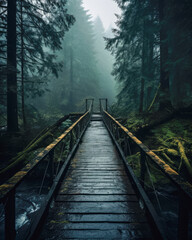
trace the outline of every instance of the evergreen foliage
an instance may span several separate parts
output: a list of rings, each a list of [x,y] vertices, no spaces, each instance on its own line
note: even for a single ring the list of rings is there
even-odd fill
[[[192,18],[190,12],[192,5],[191,1],[176,1],[146,0],[142,1],[132,0],[116,0],[122,11],[122,15],[118,16],[117,24],[117,28],[113,29],[115,36],[107,39],[107,48],[115,55],[116,61],[115,61],[113,73],[119,85],[118,102],[118,107],[121,112],[141,111],[151,109],[151,102],[156,109],[161,108],[182,108],[192,103],[191,98],[191,84],[189,80],[192,74],[191,61],[191,20]]]
[[[17,107],[13,106],[12,100],[14,95],[14,101],[20,111],[22,108],[23,120],[23,125],[25,122],[25,114],[24,109],[25,101],[25,97],[40,95],[45,91],[45,86],[48,80],[47,76],[51,73],[58,77],[58,71],[61,67],[61,63],[57,62],[56,61],[55,51],[61,49],[61,45],[64,34],[69,28],[74,21],[74,18],[68,14],[65,6],[67,2],[66,0],[50,1],[51,0],[42,1],[20,0],[16,0],[16,8],[14,12],[9,10],[12,9],[13,2],[3,0],[1,3],[0,17],[2,21],[0,28],[5,30],[0,32],[0,40],[1,50],[0,55],[1,59],[0,66],[2,94],[5,98],[1,102],[2,105],[1,110],[5,119],[5,112],[7,107],[7,114],[8,128],[12,129],[11,125],[17,125]],[[7,42],[6,37],[13,32],[13,27],[7,28],[7,15],[16,23],[16,31],[17,35],[15,40],[8,37],[8,40],[16,43]],[[14,60],[9,59],[9,52],[13,51],[11,49],[14,44],[16,45],[16,55],[17,71],[11,62]],[[12,89],[9,79],[13,78],[13,73],[15,73],[16,85],[12,95],[8,89]],[[6,102],[6,82],[7,84],[7,105]],[[10,122],[12,113],[16,113]],[[17,98],[18,96],[22,96],[17,100]],[[16,15],[16,19],[14,18],[14,14]],[[15,130],[18,129],[14,127]]]
[[[111,33],[111,26],[106,32],[103,26],[103,24],[100,18],[98,17],[97,17],[94,22],[94,41],[95,45],[94,46],[96,57],[97,62],[97,66],[99,73],[99,80],[101,88],[101,96],[104,98],[108,98],[109,102],[112,103],[115,101],[115,84],[113,76],[111,75],[114,59],[112,55],[105,49],[105,45],[104,37],[110,37]]]
[[[43,106],[46,112],[50,111],[59,114],[59,113],[75,111],[85,111],[85,98],[95,98],[96,100],[100,97],[109,97],[113,101],[115,95],[113,91],[114,88],[113,79],[111,75],[112,57],[105,49],[104,37],[105,33],[101,20],[97,23],[98,18],[94,24],[91,20],[91,17],[87,11],[83,8],[81,0],[74,0],[69,2],[67,6],[69,13],[75,17],[75,23],[66,34],[62,44],[62,50],[58,51],[57,50],[58,60],[63,62],[63,66],[59,74],[59,78],[57,79],[53,78],[49,86],[50,92],[45,95],[46,96],[37,103]]]
[[[98,97],[99,92],[99,88],[97,70],[95,67],[96,65],[93,42],[93,29],[90,17],[87,13],[82,6],[82,1],[78,0],[68,2],[67,6],[69,13],[75,16],[75,23],[67,34],[62,42],[62,49],[57,54],[59,60],[63,62],[63,66],[59,73],[59,78],[52,81],[49,87],[51,90],[50,94],[47,94],[46,99],[49,99],[50,105],[57,111],[63,112],[68,111],[74,111],[79,109],[79,105],[84,104],[83,99],[87,97]]]

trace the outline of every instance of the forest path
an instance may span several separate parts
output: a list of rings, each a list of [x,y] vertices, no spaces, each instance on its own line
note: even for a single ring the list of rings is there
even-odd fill
[[[92,120],[73,159],[55,200],[50,208],[48,216],[39,239],[53,240],[54,239],[118,239],[152,239],[151,230],[146,218],[144,210],[141,209],[138,199],[127,175],[122,161],[116,151],[108,132],[103,123],[98,115],[93,115]]]

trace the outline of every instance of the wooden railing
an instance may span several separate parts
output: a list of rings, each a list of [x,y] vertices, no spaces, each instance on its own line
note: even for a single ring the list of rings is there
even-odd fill
[[[128,173],[132,179],[134,184],[135,185],[154,224],[159,226],[157,230],[157,237],[161,235],[161,239],[166,239],[161,223],[158,219],[157,214],[144,190],[146,182],[146,176],[148,172],[147,162],[149,161],[154,165],[156,169],[159,169],[166,178],[174,185],[177,190],[178,194],[179,205],[178,210],[178,224],[177,235],[179,240],[185,240],[189,239],[189,215],[192,210],[192,185],[186,181],[182,179],[180,175],[161,159],[152,151],[147,147],[126,128],[120,124],[117,120],[110,115],[107,111],[103,110],[102,113],[104,122],[114,141],[121,155],[128,170]],[[139,178],[136,177],[132,169],[128,163],[129,156],[136,153],[136,147],[140,152],[140,169]],[[138,179],[140,180],[138,183]]]
[[[88,111],[84,114],[73,124],[60,136],[39,153],[38,155],[23,168],[7,181],[4,184],[0,185],[0,204],[2,204],[4,208],[4,228],[5,226],[4,234],[6,240],[11,240],[16,239],[16,235],[22,234],[22,239],[31,239],[35,233],[39,223],[42,219],[51,200],[59,184],[61,178],[65,172],[69,164],[71,158],[74,154],[81,139],[87,127],[91,117],[92,111],[92,107],[93,103],[91,103]],[[47,167],[44,169],[44,173],[43,180],[39,186],[41,191],[47,175],[49,176],[49,182],[51,177],[51,182],[50,189],[45,197],[45,199],[41,205],[40,211],[38,211],[36,215],[31,222],[30,229],[24,232],[20,233],[22,231],[16,230],[15,226],[16,212],[15,206],[16,198],[16,190],[23,181],[33,172],[37,171],[38,167],[42,162],[46,162]]]

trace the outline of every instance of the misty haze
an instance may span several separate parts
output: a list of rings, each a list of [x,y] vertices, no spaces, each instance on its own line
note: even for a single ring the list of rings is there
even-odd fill
[[[7,0],[0,0],[0,240],[51,240],[74,239],[132,239],[185,240],[192,239],[192,113],[192,0],[165,0]]]

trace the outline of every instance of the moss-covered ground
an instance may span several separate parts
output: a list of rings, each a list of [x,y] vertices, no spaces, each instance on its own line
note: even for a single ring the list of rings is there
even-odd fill
[[[184,178],[191,182],[192,182],[192,116],[187,115],[164,113],[159,112],[151,114],[134,114],[130,115],[127,119],[122,120],[123,124],[146,145],[175,170],[181,174]],[[137,173],[139,154],[139,152],[135,155],[128,159],[135,168]]]

